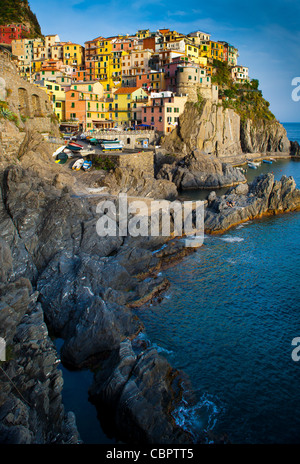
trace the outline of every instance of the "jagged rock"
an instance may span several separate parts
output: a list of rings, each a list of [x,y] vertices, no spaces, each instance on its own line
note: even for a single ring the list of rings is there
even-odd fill
[[[250,184],[244,187],[245,191],[241,193],[240,186],[229,190],[227,194],[221,197],[218,197],[208,205],[205,214],[205,231],[208,233],[222,232],[239,223],[265,215],[297,210],[300,208],[300,192],[296,187],[295,181],[290,177],[283,176],[280,181],[275,181],[273,173],[259,176]]]
[[[244,153],[262,153],[273,152],[271,153],[279,152],[289,154],[290,152],[290,143],[287,137],[285,128],[277,121],[267,121],[261,120],[253,122],[249,119],[241,123],[241,146]]]
[[[57,369],[58,360],[55,348],[49,337],[41,306],[37,302],[38,293],[34,292],[28,279],[22,278],[12,283],[0,286],[1,303],[0,310],[0,336],[6,340],[6,361],[1,362],[0,379],[0,443],[12,444],[79,443],[80,439],[74,420],[70,428],[70,419],[65,414],[61,394],[63,382],[61,376],[61,371]]]
[[[206,100],[201,110],[194,104],[190,102],[186,104],[185,109],[179,120],[179,125],[165,139],[162,146],[167,152],[186,155],[197,149],[221,158],[226,155],[236,155],[241,153],[240,134],[240,116],[231,109],[224,109],[210,100]]]
[[[173,181],[178,189],[186,190],[191,189],[204,189],[217,188],[234,185],[241,182],[247,181],[241,171],[228,165],[229,164],[222,163],[216,158],[200,150],[195,150],[190,154],[185,157],[185,158],[170,165],[163,165],[156,177],[167,179]]]
[[[164,140],[161,149],[170,154],[174,154],[180,158],[184,157],[196,149],[202,150],[221,160],[229,157],[233,160],[235,158],[239,159],[242,153],[265,153],[269,152],[274,153],[279,152],[288,155],[297,149],[295,146],[291,146],[284,128],[277,120],[259,120],[253,121],[249,119],[241,120],[240,116],[232,109],[225,109],[210,100],[205,100],[204,104],[201,110],[194,103],[187,103],[184,111],[179,120],[179,125]]]
[[[148,197],[158,199],[165,198],[163,199],[171,200],[175,199],[178,195],[176,187],[172,182],[165,179],[156,179],[153,177],[145,177],[136,169],[117,168],[112,172],[108,173],[99,184],[101,186],[105,186],[111,194],[127,193],[128,195],[135,196]]]
[[[299,156],[300,154],[300,148],[299,143],[295,141],[291,141],[290,144],[290,150],[291,156]]]
[[[100,408],[104,407],[108,410],[117,433],[118,438],[130,443],[181,444],[188,444],[192,442],[191,437],[177,426],[171,415],[172,411],[180,401],[183,390],[182,383],[182,378],[179,372],[174,370],[165,359],[158,355],[157,351],[151,347],[136,356],[129,339],[120,344],[119,352],[110,361],[108,370],[101,370],[95,376],[94,383],[90,390],[91,401],[95,403]],[[115,367],[111,368],[113,363]]]

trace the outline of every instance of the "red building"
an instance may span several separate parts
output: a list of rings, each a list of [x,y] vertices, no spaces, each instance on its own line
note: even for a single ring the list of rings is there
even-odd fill
[[[28,33],[30,33],[30,28],[22,24],[11,24],[7,25],[1,25],[0,28],[0,43],[11,44],[12,40],[16,40],[25,38]]]

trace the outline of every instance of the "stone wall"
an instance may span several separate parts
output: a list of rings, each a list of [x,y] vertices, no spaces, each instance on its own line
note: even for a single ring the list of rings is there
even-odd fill
[[[2,99],[6,101],[11,111],[19,117],[20,123],[25,121],[30,121],[29,125],[34,129],[43,132],[50,132],[52,128],[52,123],[51,123],[53,111],[48,96],[45,91],[30,83],[19,76],[16,66],[7,53],[0,51],[0,74],[2,90]]]
[[[142,130],[140,131],[97,131],[94,137],[102,138],[110,140],[114,140],[116,138],[122,142],[125,149],[132,149],[143,148],[142,144],[142,140],[148,140],[148,146],[155,142],[155,131],[151,130]]]
[[[133,169],[138,171],[142,171],[145,177],[154,177],[154,151],[140,151],[142,152],[130,153],[115,153],[103,154],[97,155],[97,159],[102,159],[100,160],[112,162],[116,166],[122,168],[129,169]]]

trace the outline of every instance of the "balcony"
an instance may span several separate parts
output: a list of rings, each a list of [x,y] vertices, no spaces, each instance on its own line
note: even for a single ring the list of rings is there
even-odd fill
[[[148,97],[140,97],[142,98],[137,98],[132,101],[134,102],[140,102],[144,103],[148,102]]]

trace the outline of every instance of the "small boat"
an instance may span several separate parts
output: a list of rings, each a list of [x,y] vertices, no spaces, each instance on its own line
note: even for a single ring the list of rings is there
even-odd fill
[[[59,153],[56,157],[55,163],[60,164],[65,164],[67,162],[68,158],[68,154],[63,152]]]
[[[272,164],[272,162],[273,161],[264,159],[263,162],[264,163],[268,164]]]
[[[248,167],[252,169],[257,169],[258,168],[257,164],[250,162],[248,162]]]
[[[101,147],[103,151],[119,151],[123,149],[123,143],[116,139],[115,140],[111,140],[101,141]]]
[[[59,153],[63,152],[66,148],[66,146],[64,145],[60,147],[53,153],[53,155],[51,156],[56,157]]]
[[[75,162],[72,167],[73,170],[79,171],[81,168],[84,162],[84,160],[83,159],[79,159],[76,161]]]
[[[276,159],[272,158],[270,158],[270,161],[275,162],[276,162]]]
[[[82,164],[82,168],[86,171],[90,170],[92,166],[92,162],[91,161],[87,161],[87,160]]]
[[[73,151],[78,151],[82,150],[83,146],[74,142],[69,142],[67,146],[65,147]]]
[[[122,145],[118,144],[104,144],[106,145],[101,145],[102,149],[102,151],[122,151],[123,147]]]
[[[70,159],[71,158],[73,157],[73,153],[70,149],[66,148],[65,147],[64,153],[66,153]]]
[[[89,138],[89,143],[95,145],[97,145],[99,142],[99,140],[95,138],[91,138],[90,140]]]

